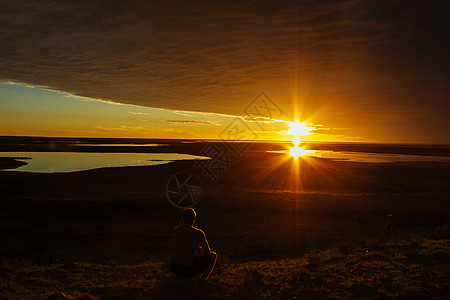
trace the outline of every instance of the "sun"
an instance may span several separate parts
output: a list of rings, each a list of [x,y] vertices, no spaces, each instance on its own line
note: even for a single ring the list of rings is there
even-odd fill
[[[299,147],[300,143],[300,137],[303,137],[309,135],[311,130],[311,127],[302,122],[302,123],[297,120],[294,121],[296,122],[291,122],[290,125],[290,129],[285,133],[289,134],[293,136],[293,141],[294,147],[290,149],[290,155],[297,159],[300,156],[304,156],[308,154],[310,150],[306,150]]]
[[[306,124],[302,122],[302,123],[297,120],[294,121],[296,122],[291,122],[290,125],[290,129],[286,132],[289,134],[293,135],[295,139],[301,136],[305,136],[310,134],[310,130],[311,130]]]

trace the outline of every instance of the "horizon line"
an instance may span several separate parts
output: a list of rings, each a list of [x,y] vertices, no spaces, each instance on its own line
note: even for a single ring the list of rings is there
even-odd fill
[[[163,138],[121,137],[92,137],[70,136],[36,136],[14,135],[0,135],[0,139],[5,138],[31,138],[54,139],[85,139],[124,140],[173,140],[186,141],[209,142],[232,142],[230,143],[238,142],[261,143],[292,143],[292,140],[228,140],[216,138]],[[449,144],[441,143],[432,143],[410,142],[391,142],[369,141],[313,141],[310,140],[306,141],[301,141],[302,144],[373,144],[396,145],[427,145],[446,146],[450,147],[450,142]]]

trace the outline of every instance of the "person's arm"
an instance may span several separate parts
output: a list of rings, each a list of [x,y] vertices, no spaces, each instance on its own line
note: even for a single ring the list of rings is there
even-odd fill
[[[205,253],[206,254],[211,252],[211,250],[209,244],[203,231],[201,231],[201,236],[200,245]]]

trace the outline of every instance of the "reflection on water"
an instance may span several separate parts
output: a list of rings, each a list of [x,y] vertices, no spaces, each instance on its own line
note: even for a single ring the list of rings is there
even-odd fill
[[[41,172],[45,173],[78,171],[106,167],[139,166],[158,165],[163,164],[178,160],[210,159],[206,157],[184,154],[170,153],[88,153],[66,152],[0,152],[0,157],[17,157],[17,160],[28,162],[27,164],[15,169],[10,169],[13,171],[18,171]]]
[[[169,146],[169,144],[150,143],[148,144],[136,144],[129,143],[125,144],[72,144],[75,146],[80,146],[99,147],[97,146],[104,147],[109,147],[113,146],[120,147],[126,146],[127,147],[131,146],[132,147],[143,147],[141,146],[150,147]]]
[[[300,148],[297,144],[292,148],[290,150],[290,155],[296,158],[303,156],[307,156],[314,150],[307,150]],[[274,152],[273,150],[272,152]]]
[[[376,163],[409,162],[415,161],[420,162],[450,162],[450,157],[446,156],[437,156],[415,155],[392,154],[380,153],[351,152],[345,151],[316,150],[306,150],[299,148],[294,151],[295,147],[288,151],[283,150],[275,151],[266,151],[272,153],[281,153],[288,154],[296,158],[299,157],[309,157],[324,158],[336,161],[344,161],[359,162]]]

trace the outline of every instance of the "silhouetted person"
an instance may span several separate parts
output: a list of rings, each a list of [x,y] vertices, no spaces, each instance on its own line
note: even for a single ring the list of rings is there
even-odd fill
[[[194,210],[190,208],[185,208],[182,213],[182,220],[183,224],[174,228],[173,232],[174,246],[174,251],[171,264],[171,271],[175,274],[185,278],[192,278],[201,273],[201,279],[207,280],[213,269],[214,268],[217,256],[215,252],[212,252],[206,239],[206,237],[203,231],[197,228],[193,227],[196,218],[196,214]]]

